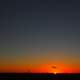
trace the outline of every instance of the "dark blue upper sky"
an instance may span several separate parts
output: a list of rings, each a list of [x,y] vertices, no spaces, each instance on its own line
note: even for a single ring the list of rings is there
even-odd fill
[[[80,45],[80,1],[78,0],[0,0],[0,55],[3,59],[3,57],[8,57],[8,56],[12,57],[16,55],[18,59],[19,55],[35,56],[37,55],[41,56],[46,55],[47,52],[56,50],[59,51],[66,51],[66,55],[68,56],[72,56],[74,55],[76,59],[80,56],[80,49],[79,51]],[[55,56],[56,54],[53,53],[53,56]],[[57,55],[58,56],[58,53]],[[52,59],[52,56],[51,57]]]

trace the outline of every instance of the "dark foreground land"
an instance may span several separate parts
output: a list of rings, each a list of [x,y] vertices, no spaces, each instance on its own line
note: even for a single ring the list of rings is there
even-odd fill
[[[65,74],[67,73],[63,74],[59,74],[45,73],[0,73],[0,80],[80,80],[80,74]]]

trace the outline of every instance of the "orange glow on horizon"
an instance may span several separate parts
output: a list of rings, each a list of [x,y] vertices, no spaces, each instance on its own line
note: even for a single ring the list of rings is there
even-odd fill
[[[31,66],[33,67],[27,66],[23,67],[25,66],[12,66],[0,67],[0,72],[17,72],[15,73],[20,72],[18,73],[22,72],[20,73],[27,72],[30,70],[31,73],[55,73],[53,74],[62,73],[80,73],[80,68],[73,68],[63,64],[56,64],[56,68],[52,68],[53,65],[51,64],[41,64],[43,65],[39,64],[41,65]]]

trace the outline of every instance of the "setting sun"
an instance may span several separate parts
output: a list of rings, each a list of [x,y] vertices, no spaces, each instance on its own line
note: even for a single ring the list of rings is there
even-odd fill
[[[58,72],[54,72],[55,76],[57,73]]]

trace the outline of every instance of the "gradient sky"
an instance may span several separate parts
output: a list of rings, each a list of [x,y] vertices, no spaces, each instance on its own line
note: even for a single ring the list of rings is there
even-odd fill
[[[61,71],[74,72],[79,72],[80,70],[80,1],[78,0],[0,0],[0,72],[2,72],[17,71],[15,72],[23,71],[23,72],[28,70],[28,69],[34,72],[37,71],[44,71],[42,72],[48,71],[48,73],[52,65],[55,65],[60,68],[64,70]]]

